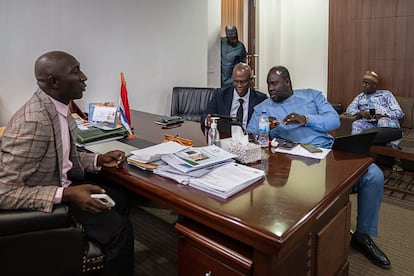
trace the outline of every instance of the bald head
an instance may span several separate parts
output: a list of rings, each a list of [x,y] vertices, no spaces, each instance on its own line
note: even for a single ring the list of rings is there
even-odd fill
[[[245,63],[238,63],[238,65],[237,63],[233,69],[233,73],[234,75],[236,71],[241,72],[241,73],[248,72],[249,77],[251,77],[251,69],[249,65]]]
[[[247,94],[248,90],[251,85],[251,80],[252,78],[251,73],[251,69],[249,65],[245,63],[237,63],[233,69],[233,86],[236,91],[240,97],[242,97]]]
[[[276,102],[281,102],[290,97],[293,93],[291,81],[289,72],[286,67],[282,66],[275,66],[270,69],[267,76],[267,81],[269,94],[272,100]]]
[[[84,82],[87,80],[86,76],[81,72],[79,62],[71,55],[65,52],[59,51],[51,51],[40,56],[35,62],[34,71],[38,86],[46,93],[57,100],[65,104],[68,104],[70,100],[81,98],[86,85]]]
[[[49,75],[55,75],[61,72],[66,60],[70,59],[74,59],[74,57],[65,52],[59,51],[51,51],[53,52],[48,52],[42,55],[36,60],[35,65],[35,76],[38,82],[44,82]]]

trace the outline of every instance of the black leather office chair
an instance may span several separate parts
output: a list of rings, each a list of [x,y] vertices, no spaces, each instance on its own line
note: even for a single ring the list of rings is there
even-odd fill
[[[171,105],[171,116],[181,116],[184,120],[200,122],[202,114],[204,113],[208,104],[212,98],[216,89],[214,88],[185,87],[174,87],[173,89]]]
[[[104,256],[101,249],[96,243],[86,240],[83,230],[81,225],[75,222],[71,216],[67,205],[61,204],[55,206],[52,213],[47,213],[38,211],[24,210],[0,210],[0,275],[77,275],[98,271],[103,268],[104,260]]]

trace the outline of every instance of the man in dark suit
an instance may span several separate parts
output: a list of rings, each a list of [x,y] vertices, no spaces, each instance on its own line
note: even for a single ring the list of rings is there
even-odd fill
[[[211,115],[219,115],[233,117],[237,118],[241,122],[244,129],[245,129],[253,113],[254,106],[260,103],[268,97],[264,93],[257,91],[251,87],[252,81],[252,75],[250,66],[245,63],[238,63],[233,70],[233,80],[232,85],[222,88],[216,90],[214,96],[208,105],[205,113],[201,119],[202,129],[211,125]]]

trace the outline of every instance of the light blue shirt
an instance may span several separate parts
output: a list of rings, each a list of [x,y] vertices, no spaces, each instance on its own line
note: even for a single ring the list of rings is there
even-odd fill
[[[320,91],[309,89],[293,90],[293,95],[281,102],[275,102],[270,98],[255,106],[253,114],[247,128],[247,132],[258,135],[259,130],[258,126],[260,117],[262,111],[266,111],[267,115],[277,118],[278,122],[282,122],[285,117],[291,113],[296,113],[308,116],[308,126],[297,124],[286,125],[282,123],[278,126],[270,130],[270,138],[280,138],[291,141],[306,144],[312,144],[319,147],[326,148],[331,148],[334,138],[326,132],[336,129],[340,126],[340,119],[338,114]]]

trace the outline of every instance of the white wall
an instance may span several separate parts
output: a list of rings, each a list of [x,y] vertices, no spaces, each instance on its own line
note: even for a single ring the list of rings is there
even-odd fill
[[[180,85],[218,87],[220,82],[219,38],[220,30],[220,0],[33,0],[0,0],[0,125],[5,124],[13,113],[32,95],[36,88],[33,72],[33,63],[38,56],[46,51],[58,49],[70,52],[80,61],[82,69],[88,77],[88,87],[83,99],[77,103],[86,110],[87,103],[97,101],[118,101],[121,70],[125,74],[131,108],[161,114],[169,114],[172,87]],[[257,2],[257,51],[259,55],[258,84],[260,90],[267,93],[266,74],[271,67],[278,64],[284,65],[291,71],[294,88],[311,87],[321,90],[326,94],[327,81],[328,15],[329,0],[261,0]]]
[[[86,108],[88,102],[99,101],[118,101],[121,71],[125,73],[131,108],[162,114],[169,114],[172,87],[178,85],[207,86],[208,21],[207,14],[207,0],[175,0],[171,1],[155,0],[0,0],[0,124],[5,124],[12,114],[32,95],[36,88],[33,72],[33,63],[38,56],[46,51],[58,49],[70,52],[80,61],[82,69],[88,77],[87,90],[82,100],[78,102],[81,107]]]
[[[328,46],[329,0],[258,0],[259,16],[258,27],[259,41],[259,90],[267,92],[266,76],[270,68],[275,65],[283,65],[287,67],[291,74],[292,82],[294,89],[299,88],[313,88],[322,91],[326,97],[327,92]]]
[[[208,80],[207,87],[220,87],[221,83],[221,65],[220,61],[221,57],[220,37],[221,31],[221,0],[208,0],[208,56]]]

